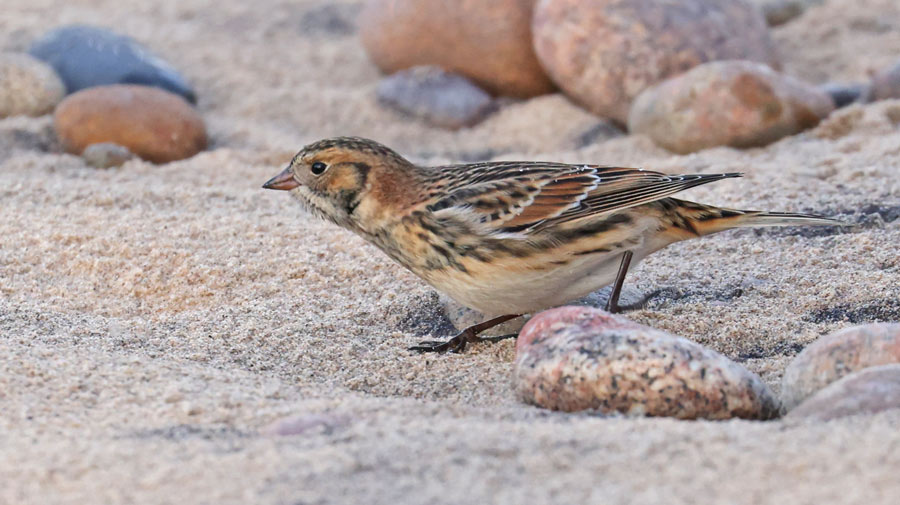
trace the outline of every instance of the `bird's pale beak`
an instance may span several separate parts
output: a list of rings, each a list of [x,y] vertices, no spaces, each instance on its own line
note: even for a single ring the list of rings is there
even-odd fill
[[[271,179],[265,183],[262,187],[266,189],[281,190],[291,190],[301,185],[294,179],[292,170],[288,167]]]

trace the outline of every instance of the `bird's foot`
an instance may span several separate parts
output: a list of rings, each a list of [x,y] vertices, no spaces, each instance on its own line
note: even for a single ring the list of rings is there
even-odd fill
[[[424,341],[407,349],[421,353],[428,352],[436,352],[441,353],[449,351],[455,353],[459,353],[464,351],[468,343],[473,342],[503,340],[501,339],[516,337],[516,334],[509,335],[498,337],[491,337],[483,339],[476,336],[483,331],[519,316],[516,314],[511,314],[497,317],[492,319],[469,327],[464,330],[454,337],[447,341]]]
[[[457,335],[446,341],[423,341],[414,346],[408,348],[408,350],[422,353],[431,352],[443,353],[448,351],[455,353],[459,353],[463,352],[470,341],[475,341],[479,340],[474,333],[468,328]]]

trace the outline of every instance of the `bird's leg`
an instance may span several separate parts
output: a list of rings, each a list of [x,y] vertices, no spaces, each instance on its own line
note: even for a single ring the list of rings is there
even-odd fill
[[[477,342],[481,340],[476,336],[481,332],[514,318],[519,317],[516,313],[497,317],[489,320],[469,327],[464,330],[454,337],[447,341],[425,341],[409,348],[410,351],[427,352],[442,352],[449,351],[457,353],[463,351],[469,342]]]
[[[623,253],[622,259],[616,279],[606,305],[606,311],[613,313],[618,313],[622,311],[622,307],[619,306],[618,302],[624,282],[633,254],[630,250]]]

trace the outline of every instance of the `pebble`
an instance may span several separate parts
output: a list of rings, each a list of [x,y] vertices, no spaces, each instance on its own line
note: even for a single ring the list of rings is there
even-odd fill
[[[618,412],[628,415],[664,416],[686,419],[727,419],[731,418],[768,419],[775,417],[779,411],[777,400],[759,377],[720,354],[690,341],[594,308],[568,306],[542,312],[530,320],[519,335],[514,373],[514,387],[520,399],[527,403],[554,410],[568,411],[595,410],[605,414]]]
[[[23,53],[0,53],[0,118],[19,115],[38,116],[51,112],[54,108],[65,95],[66,89],[59,77],[53,69],[41,61]]]
[[[805,348],[786,368],[782,382],[782,400],[786,408],[791,409],[818,391],[845,376],[868,367],[900,363],[900,323],[876,323],[866,325],[850,327],[822,337]]]
[[[96,86],[114,84],[137,84],[158,87],[179,95],[192,103],[196,102],[195,92],[173,67],[132,38],[103,28],[85,25],[69,25],[52,30],[34,43],[30,49],[32,55],[50,64],[62,79],[69,93]]]
[[[900,61],[893,66],[879,72],[873,77],[870,88],[869,101],[896,99],[900,98]]]
[[[670,79],[643,92],[635,101],[628,119],[629,130],[633,133],[646,134],[661,146],[678,153],[688,153],[716,146],[748,147],[763,146],[816,125],[835,108],[830,96],[815,87],[776,72],[765,65],[747,61],[721,61],[701,65],[682,75]]]
[[[123,146],[141,158],[156,163],[162,163],[187,158],[203,150],[206,145],[206,135],[203,121],[195,110],[179,96],[157,88],[133,85],[110,85],[86,89],[69,96],[60,103],[54,115],[54,127],[66,150],[71,153],[80,154],[91,144],[102,143],[113,143]]]
[[[134,158],[133,153],[126,147],[114,143],[106,142],[102,142],[89,145],[84,150],[81,155],[87,164],[96,168],[110,168],[117,167]]]
[[[825,421],[847,416],[863,414],[873,414],[892,409],[900,409],[900,363],[866,368],[837,380],[816,393],[785,415],[787,419],[810,419]]]
[[[535,48],[539,59],[553,80],[568,95],[597,115],[625,124],[631,102],[642,91],[652,85],[707,61],[729,59],[753,60],[777,66],[777,60],[764,18],[759,10],[740,0],[681,0],[677,2],[665,0],[540,0],[536,3],[533,25]]]
[[[827,83],[819,86],[819,89],[830,96],[836,108],[842,108],[853,103],[864,101],[869,94],[868,86],[856,83]]]
[[[496,108],[492,97],[463,76],[447,72],[438,67],[430,66],[418,66],[407,70],[400,71],[383,79],[378,85],[376,91],[379,102],[407,114],[420,118],[433,125],[450,129],[458,129],[476,124]]]
[[[448,71],[466,76],[493,95],[505,95],[524,98],[551,92],[555,88],[537,61],[532,44],[531,19],[534,0],[496,0],[488,2],[449,2],[445,0],[369,0],[360,15],[359,27],[362,43],[371,58],[380,69],[389,74],[418,65],[436,65]]]
[[[761,9],[769,26],[778,26],[786,23],[802,15],[805,10],[811,6],[821,4],[824,0],[752,0],[752,3]]]

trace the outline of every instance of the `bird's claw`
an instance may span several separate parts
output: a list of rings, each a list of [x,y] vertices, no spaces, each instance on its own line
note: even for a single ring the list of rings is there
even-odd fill
[[[414,346],[408,348],[408,350],[422,353],[431,352],[443,353],[448,351],[455,353],[459,353],[464,351],[469,337],[464,333],[445,341],[423,341]]]

